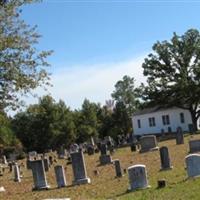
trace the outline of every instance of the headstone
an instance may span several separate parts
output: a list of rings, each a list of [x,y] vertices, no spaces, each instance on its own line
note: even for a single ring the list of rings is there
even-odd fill
[[[137,151],[137,145],[135,143],[131,143],[131,151],[133,152]]]
[[[34,186],[33,190],[36,190],[47,189],[51,187],[47,184],[47,182],[44,166],[43,160],[33,160],[35,161],[31,161],[31,166],[33,177],[34,182]]]
[[[107,149],[107,145],[104,143],[102,143],[100,147],[100,150],[101,154],[99,158],[100,162],[101,165],[110,164],[112,163],[112,159],[110,154],[109,156]]]
[[[80,152],[75,152],[71,153],[72,166],[73,170],[74,178],[73,184],[81,184],[90,183],[90,178],[87,177],[87,175],[85,163],[84,156],[82,151],[78,151]]]
[[[196,177],[200,176],[200,154],[189,154],[189,155],[185,157],[187,171],[188,177]]]
[[[19,167],[17,163],[15,163],[14,168],[14,181],[17,182],[21,182],[20,173]]]
[[[28,152],[29,157],[37,157],[37,152],[35,151],[30,151],[32,152]]]
[[[190,140],[189,143],[189,152],[192,153],[199,152],[200,150],[200,140],[199,139],[197,140]]]
[[[3,158],[2,163],[3,164],[7,165],[8,163],[5,155],[3,155],[2,160]]]
[[[173,169],[172,168],[172,167],[170,163],[170,158],[168,150],[168,148],[164,146],[160,148],[160,154],[161,166],[161,170]]]
[[[66,153],[67,155],[66,150],[66,148],[65,150],[63,146],[59,149],[58,154],[58,158],[61,159],[65,159],[66,157]]]
[[[192,124],[188,124],[188,129],[190,133],[194,133],[195,132],[194,127],[194,125]]]
[[[147,176],[146,167],[145,165],[134,165],[128,168],[128,170],[129,181],[130,185],[129,190],[133,191],[131,190],[144,189],[150,187],[148,184]]]
[[[66,187],[67,186],[66,181],[65,174],[63,166],[59,165],[55,166],[54,168],[56,176],[56,180],[57,182],[58,188],[62,187]]]
[[[88,155],[93,155],[95,152],[94,146],[92,146],[91,144],[87,146],[87,151]]]
[[[115,167],[116,177],[122,177],[122,171],[120,163],[121,162],[117,159],[113,161]]]
[[[149,136],[143,136],[140,138],[140,142],[141,148],[140,153],[150,151],[157,150],[159,149],[157,145],[157,143],[156,136],[152,135],[147,135]]]
[[[183,132],[181,127],[179,127],[177,128],[176,137],[176,143],[177,145],[182,144],[184,144],[184,139]]]

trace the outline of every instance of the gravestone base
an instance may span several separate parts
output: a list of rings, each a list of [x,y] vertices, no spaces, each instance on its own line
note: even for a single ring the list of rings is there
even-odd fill
[[[112,157],[109,155],[102,155],[99,157],[100,161],[101,166],[102,165],[111,164],[112,162]]]
[[[50,186],[48,184],[47,186],[41,187],[35,187],[31,190],[33,191],[42,190],[46,190],[50,189]]]
[[[85,179],[74,180],[72,184],[74,185],[87,184],[91,183],[91,182],[90,178],[83,178]]]
[[[161,168],[160,171],[172,170],[173,168],[173,166],[171,166],[167,168]]]
[[[155,151],[159,150],[159,147],[153,147],[155,148],[145,149],[140,149],[139,153],[142,153],[150,151]]]
[[[131,187],[130,185],[127,191],[129,192],[132,192],[140,190],[148,189],[152,187],[149,185],[148,185],[142,188],[131,188]]]

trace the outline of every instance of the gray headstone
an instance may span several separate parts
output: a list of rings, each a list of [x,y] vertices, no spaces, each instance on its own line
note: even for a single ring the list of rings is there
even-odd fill
[[[200,155],[198,154],[191,154],[185,157],[187,171],[188,177],[196,177],[200,176]]]
[[[92,146],[91,144],[87,146],[87,151],[88,155],[93,155],[95,152],[94,146]]]
[[[135,165],[128,168],[128,173],[130,186],[129,190],[144,189],[150,187],[148,184],[147,176],[146,167],[145,165]]]
[[[177,145],[182,144],[184,144],[184,139],[183,132],[181,127],[179,127],[177,128],[176,137],[176,143]]]
[[[112,163],[112,159],[111,155],[100,155],[99,159],[100,161],[101,166],[102,165],[111,164]]]
[[[141,154],[143,152],[145,152],[150,151],[157,150],[159,149],[157,145],[157,141],[156,136],[152,135],[148,135],[150,136],[144,136],[140,138],[141,151],[140,149]]]
[[[189,152],[192,153],[199,152],[200,150],[200,140],[199,139],[197,140],[190,140],[189,143]]]
[[[37,156],[37,152],[35,151],[30,151],[32,152],[28,152],[29,157],[36,157]]]
[[[49,189],[47,188],[51,187],[47,184],[47,182],[44,166],[43,160],[33,160],[35,161],[31,161],[31,166],[33,177],[34,182],[34,186],[33,190]]]
[[[173,169],[172,168],[172,167],[170,163],[170,158],[168,150],[168,148],[164,146],[165,147],[161,147],[160,150],[160,154],[161,166],[161,170]]]
[[[105,143],[101,143],[100,148],[101,155],[107,155],[107,145]]]
[[[78,152],[75,152],[71,153],[72,168],[73,168],[74,179],[73,184],[81,184],[90,183],[90,178],[87,177],[86,167],[85,165],[84,156],[82,151]]]
[[[122,177],[123,174],[122,173],[121,164],[120,166],[120,161],[117,159],[113,161],[115,167],[116,177]]]
[[[65,173],[63,166],[59,165],[55,166],[54,168],[56,176],[56,180],[57,182],[58,188],[62,187],[66,187],[67,186],[66,182]]]
[[[14,165],[14,181],[17,182],[21,182],[20,173],[19,167],[17,163]]]

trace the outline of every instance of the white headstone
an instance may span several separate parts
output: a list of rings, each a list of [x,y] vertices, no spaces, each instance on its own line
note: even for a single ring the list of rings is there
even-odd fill
[[[20,173],[19,167],[17,163],[15,163],[14,168],[14,181],[17,182],[21,182]]]
[[[147,176],[146,167],[145,165],[137,164],[139,165],[134,165],[128,168],[128,173],[130,186],[129,190],[144,189],[150,187],[148,184]]]

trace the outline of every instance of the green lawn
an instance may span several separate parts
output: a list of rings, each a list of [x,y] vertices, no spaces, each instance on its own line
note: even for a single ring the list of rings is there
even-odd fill
[[[145,164],[147,168],[149,183],[152,188],[128,193],[127,189],[129,185],[127,173],[121,178],[115,178],[115,170],[113,165],[99,166],[99,154],[92,156],[85,155],[86,164],[88,175],[91,179],[91,184],[76,186],[71,186],[72,181],[73,179],[71,165],[66,165],[66,161],[62,160],[58,162],[66,167],[66,178],[69,186],[65,188],[59,189],[56,188],[56,183],[53,166],[47,174],[47,180],[52,189],[45,191],[36,191],[32,192],[33,183],[32,178],[31,171],[27,171],[24,167],[24,176],[21,183],[15,183],[13,180],[13,175],[6,170],[4,176],[0,177],[0,186],[4,186],[7,192],[3,193],[0,193],[0,200],[41,200],[47,198],[64,198],[69,197],[73,200],[111,199],[128,200],[153,200],[157,199],[162,200],[184,200],[193,199],[200,200],[200,178],[190,180],[186,180],[187,176],[185,169],[185,157],[188,153],[188,141],[191,136],[186,136],[184,145],[176,145],[175,140],[171,140],[159,143],[160,147],[164,145],[168,147],[171,158],[171,162],[173,166],[173,169],[168,171],[160,171],[160,164],[159,151],[149,152],[141,154],[137,152],[132,153],[129,148],[122,148],[117,150],[112,159],[119,158],[123,169],[136,164]],[[157,180],[161,179],[165,178],[167,182],[167,187],[162,189],[157,189]],[[100,173],[97,177],[93,172],[97,169]],[[200,138],[200,135],[196,135],[192,138]]]

